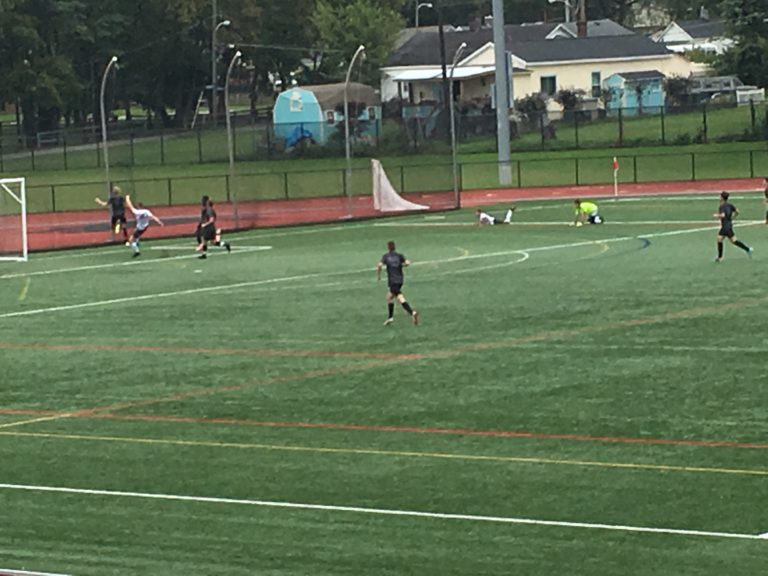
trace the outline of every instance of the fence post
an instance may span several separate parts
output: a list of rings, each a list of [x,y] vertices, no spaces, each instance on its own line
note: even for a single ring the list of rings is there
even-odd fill
[[[756,112],[753,99],[749,99],[751,100],[749,102],[750,106],[751,128],[754,133],[756,130]]]
[[[633,155],[633,181],[636,185],[638,182],[638,176],[637,159],[637,155]]]
[[[225,185],[227,202],[231,201],[230,200],[230,179],[229,174],[225,175]]]
[[[623,132],[623,108],[619,107],[621,108],[618,108],[618,114],[619,136],[619,146],[623,146],[624,133]]]
[[[517,172],[518,184],[518,188],[522,188],[522,168],[521,166],[522,164],[520,160],[517,160]]]
[[[696,180],[696,168],[695,157],[695,153],[691,152],[693,153],[690,153],[691,161],[691,180],[694,181]]]
[[[33,147],[34,148],[30,148],[31,156],[31,165],[32,171],[35,171],[36,167],[35,158],[35,148]]]
[[[708,136],[707,115],[707,106],[705,102],[702,106],[702,129],[703,143],[707,144],[708,140]]]
[[[201,135],[201,128],[198,126],[196,133],[197,138],[198,158],[199,163],[202,164],[203,162],[202,146]]]
[[[755,177],[754,164],[754,150],[749,150],[749,168],[750,178],[754,178]]]
[[[164,137],[164,128],[161,127],[160,138],[160,149],[161,165],[165,165],[165,158]]]
[[[575,144],[576,148],[580,148],[579,141],[579,129],[578,114],[575,110],[574,113],[574,120],[575,140]]]
[[[578,186],[579,184],[579,158],[575,156],[574,160],[575,164],[575,185]]]
[[[132,167],[135,166],[135,160],[134,139],[134,135],[132,131],[129,135],[130,150],[131,164]]]
[[[3,140],[4,139],[0,138],[0,172],[3,172],[4,170],[3,148]]]
[[[168,205],[171,206],[173,205],[172,196],[172,180],[171,178],[167,178],[167,183],[168,201]]]
[[[99,142],[97,139],[95,148],[96,152],[96,168],[101,167],[101,147],[100,140]]]
[[[400,179],[400,192],[401,194],[405,193],[405,184],[404,171],[404,167],[402,164],[400,167],[399,165]]]
[[[348,184],[346,174],[346,170],[343,169],[341,170],[342,174],[342,180],[343,184],[342,189],[342,196],[345,197],[347,196],[347,190]]]
[[[661,136],[662,145],[666,145],[665,121],[665,108],[663,104],[660,109]]]
[[[52,212],[56,212],[55,190],[55,185],[51,185],[51,198]]]
[[[284,195],[286,200],[289,199],[289,178],[288,173],[286,170],[283,174],[284,186]]]
[[[62,150],[63,156],[64,169],[68,171],[68,166],[67,143],[67,134],[65,133],[64,132],[62,142],[63,146]]]
[[[544,117],[543,113],[539,115],[539,124],[541,143],[541,147],[545,147],[546,143],[545,145],[544,123]]]

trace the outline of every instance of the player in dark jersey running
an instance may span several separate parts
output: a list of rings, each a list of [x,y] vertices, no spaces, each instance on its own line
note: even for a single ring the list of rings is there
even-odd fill
[[[224,247],[229,253],[231,250],[231,245],[227,242],[221,241],[221,230],[216,228],[216,223],[217,215],[213,203],[206,194],[201,200],[201,218],[197,228],[196,237],[198,244],[196,250],[201,252],[200,259],[207,258],[208,243],[213,241],[214,245]]]
[[[410,316],[414,325],[419,325],[419,315],[417,311],[411,308],[402,291],[402,286],[404,282],[403,268],[410,265],[410,261],[406,259],[404,255],[397,252],[394,240],[387,243],[388,252],[382,256],[377,266],[377,280],[380,281],[382,268],[386,267],[388,279],[388,292],[386,297],[388,308],[388,317],[384,324],[386,326],[392,324],[394,320],[394,310],[395,306],[394,301],[396,299]]]
[[[111,215],[111,228],[114,235],[119,234],[122,229],[124,239],[127,243],[129,236],[126,223],[125,200],[119,187],[113,186],[111,190],[109,199],[106,202],[99,198],[95,198],[95,202],[101,206],[105,207],[109,207]]]
[[[712,215],[721,221],[721,227],[717,235],[717,256],[714,262],[720,262],[723,258],[723,239],[728,238],[731,243],[745,251],[751,258],[753,248],[745,244],[736,238],[733,228],[733,220],[739,213],[735,206],[729,202],[729,192],[723,191],[720,195],[720,204],[718,212]]]

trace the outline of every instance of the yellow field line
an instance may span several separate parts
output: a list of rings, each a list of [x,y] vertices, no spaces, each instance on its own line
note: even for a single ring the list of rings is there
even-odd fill
[[[768,476],[768,470],[754,469],[739,469],[634,463],[630,463],[506,456],[461,454],[451,453],[379,450],[375,449],[341,448],[245,443],[237,443],[160,439],[131,437],[94,436],[86,435],[19,432],[0,432],[0,436],[5,436],[128,443],[151,445],[163,445],[212,448],[230,448],[234,449],[302,452],[324,454],[344,454],[378,456],[401,458],[420,458],[526,464],[572,466],[620,469],[647,470],[665,472],[724,474],[748,476]]]

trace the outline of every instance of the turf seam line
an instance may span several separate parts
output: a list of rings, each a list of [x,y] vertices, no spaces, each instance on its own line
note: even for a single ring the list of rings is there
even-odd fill
[[[420,511],[338,505],[318,504],[263,500],[165,494],[62,487],[41,486],[0,483],[0,489],[10,490],[73,494],[87,496],[101,496],[117,498],[128,498],[247,506],[328,512],[392,516],[476,522],[598,530],[726,539],[755,540],[763,540],[762,536],[753,534],[698,530],[670,528],[665,528],[539,519]]]

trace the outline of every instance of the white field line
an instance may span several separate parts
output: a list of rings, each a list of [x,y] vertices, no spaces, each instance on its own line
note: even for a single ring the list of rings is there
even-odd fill
[[[68,576],[68,575],[43,572],[33,572],[22,570],[6,569],[0,568],[0,576]]]
[[[200,256],[194,250],[194,246],[187,246],[186,248],[190,253],[185,255],[163,258],[157,258],[149,260],[140,260],[134,259],[120,262],[65,268],[27,272],[23,272],[0,275],[0,280],[5,279],[11,279],[23,277],[40,276],[110,268],[132,266],[155,264],[184,259],[192,259]],[[239,253],[244,253],[268,250],[272,248],[271,246],[256,246],[252,247],[243,247],[238,250]],[[159,247],[149,247],[150,250],[162,250],[165,248]],[[124,253],[128,254],[128,248]]]
[[[637,225],[704,225],[711,224],[713,220],[671,220],[667,221],[608,221],[600,225],[608,227],[620,225],[624,226]],[[380,227],[464,227],[473,226],[477,227],[477,223],[467,222],[402,222],[400,223],[374,223],[373,226]],[[571,225],[572,221],[553,221],[549,222],[512,222],[511,227],[532,226],[554,226],[567,227]],[[739,222],[742,225],[752,225],[761,223],[761,221],[753,220]],[[717,226],[716,223],[711,226]],[[504,227],[508,226],[498,225]]]
[[[150,247],[147,249],[154,251],[162,251],[166,250],[173,251],[182,251],[193,252],[196,246],[187,244],[185,245],[163,245]],[[269,250],[273,248],[272,246],[264,245],[238,245],[230,247],[233,252],[254,251],[260,251]],[[219,252],[223,251],[222,248]]]
[[[0,314],[0,319],[36,315],[46,313],[126,303],[133,303],[141,301],[186,295],[230,290],[242,288],[319,278],[326,278],[363,273],[372,273],[372,267],[362,269],[334,272],[323,272],[243,282],[231,284],[197,288],[168,292],[141,295],[44,308]],[[687,229],[637,236],[627,236],[578,242],[486,253],[464,255],[456,257],[420,262],[413,262],[413,266],[433,265],[468,260],[479,259],[572,248],[601,244],[606,244],[639,239],[680,235],[712,230],[713,226],[703,228]]]
[[[119,498],[129,498],[247,506],[363,514],[477,522],[604,530],[635,533],[648,533],[683,536],[749,540],[764,540],[764,535],[696,530],[665,528],[548,520],[525,518],[459,514],[348,506],[315,504],[247,499],[241,499],[133,492],[27,485],[6,484],[2,483],[0,489],[9,490],[73,494]]]

